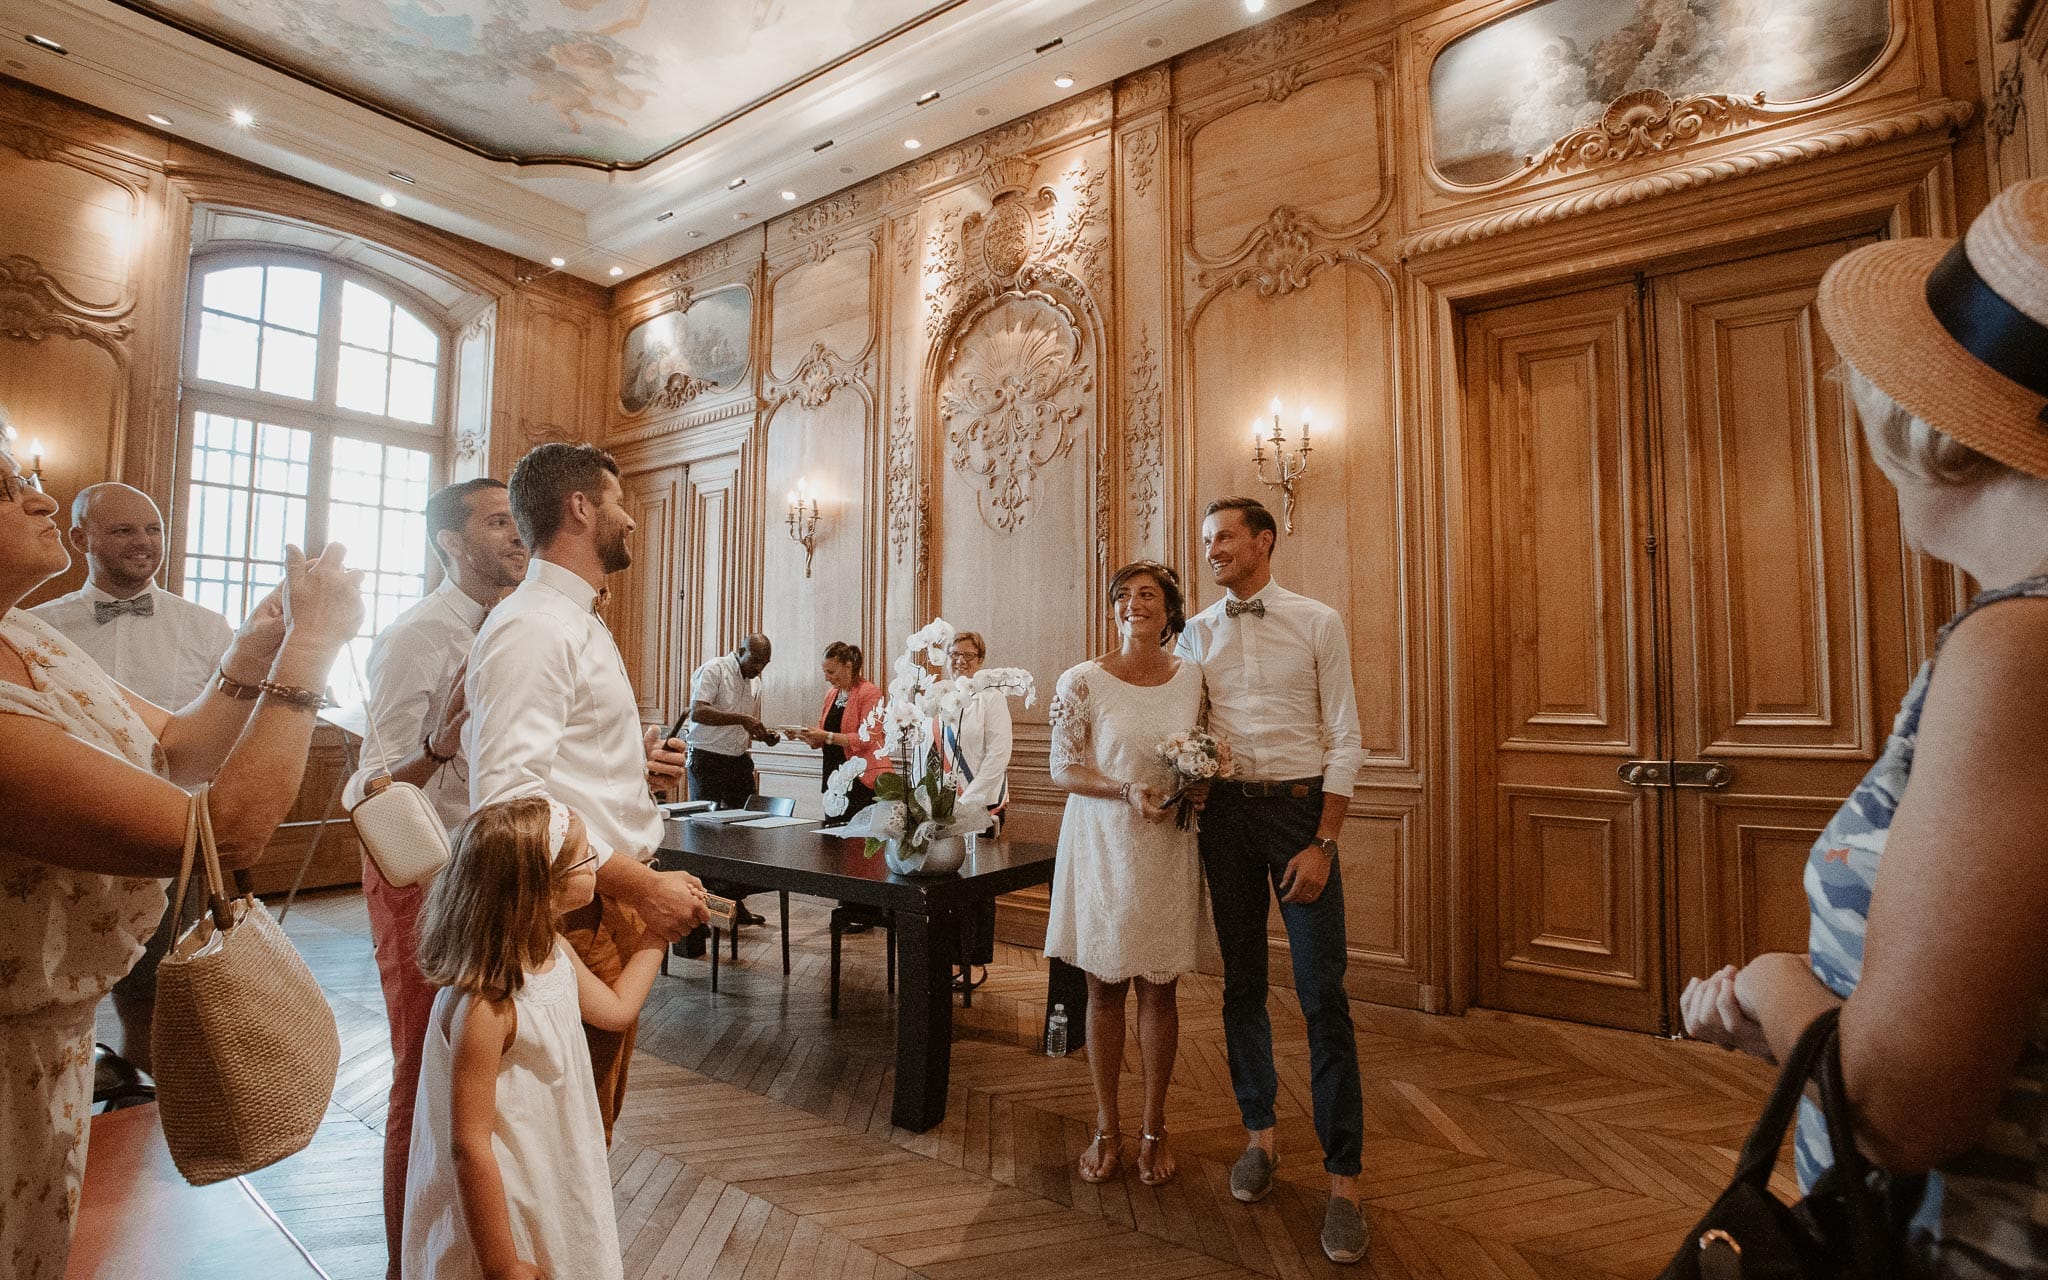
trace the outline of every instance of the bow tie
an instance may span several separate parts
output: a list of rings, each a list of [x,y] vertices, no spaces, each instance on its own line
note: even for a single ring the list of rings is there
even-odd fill
[[[154,613],[153,593],[146,592],[125,600],[103,600],[94,602],[95,624],[105,624],[114,618],[124,615],[151,617]]]
[[[1241,600],[1233,600],[1225,601],[1226,616],[1234,618],[1244,613],[1249,613],[1256,617],[1264,617],[1266,610],[1265,602],[1261,599]]]

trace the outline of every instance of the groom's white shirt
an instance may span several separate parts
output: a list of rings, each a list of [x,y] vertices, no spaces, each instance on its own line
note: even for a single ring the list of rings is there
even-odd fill
[[[1265,615],[1227,616],[1223,599],[1191,618],[1178,643],[1178,653],[1202,664],[1208,687],[1211,732],[1231,746],[1235,778],[1248,781],[1277,781],[1321,777],[1324,790],[1349,796],[1364,758],[1346,635],[1339,614],[1322,602],[1287,590],[1270,581],[1246,599],[1263,602]]]

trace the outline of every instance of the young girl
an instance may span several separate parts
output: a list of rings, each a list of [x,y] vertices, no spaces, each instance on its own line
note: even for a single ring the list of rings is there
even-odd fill
[[[622,1271],[605,1145],[582,1023],[613,1031],[631,1025],[650,990],[660,959],[660,940],[650,935],[621,950],[630,956],[614,985],[595,977],[555,931],[560,915],[591,901],[596,868],[578,815],[553,800],[533,796],[488,806],[469,817],[450,862],[435,879],[423,909],[419,957],[423,974],[439,987],[424,1046],[409,1164],[403,1247],[405,1280],[613,1280]]]

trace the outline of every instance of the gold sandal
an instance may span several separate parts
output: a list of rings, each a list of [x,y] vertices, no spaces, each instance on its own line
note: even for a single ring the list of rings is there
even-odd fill
[[[1159,1186],[1171,1182],[1177,1173],[1177,1164],[1162,1174],[1158,1173],[1155,1167],[1147,1158],[1147,1144],[1151,1144],[1151,1150],[1155,1158],[1168,1133],[1162,1125],[1158,1133],[1141,1132],[1141,1143],[1138,1154],[1139,1181],[1145,1186]]]
[[[1077,1170],[1083,1181],[1093,1184],[1105,1183],[1117,1177],[1121,1166],[1121,1133],[1097,1130],[1089,1146],[1082,1154]],[[1091,1169],[1087,1159],[1089,1153],[1106,1143],[1106,1155]]]

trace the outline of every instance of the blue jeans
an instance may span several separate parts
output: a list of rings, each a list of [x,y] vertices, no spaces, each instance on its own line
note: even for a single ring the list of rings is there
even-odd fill
[[[1273,1128],[1277,1090],[1268,1002],[1268,885],[1276,893],[1287,862],[1312,842],[1323,806],[1319,790],[1305,798],[1247,798],[1216,787],[1201,818],[1200,846],[1224,968],[1223,1022],[1234,1093],[1247,1130]],[[1363,1105],[1354,1029],[1343,979],[1347,962],[1341,870],[1333,861],[1328,881],[1315,903],[1280,905],[1293,963],[1295,986],[1308,1030],[1314,1122],[1328,1173],[1356,1177],[1361,1167]]]

